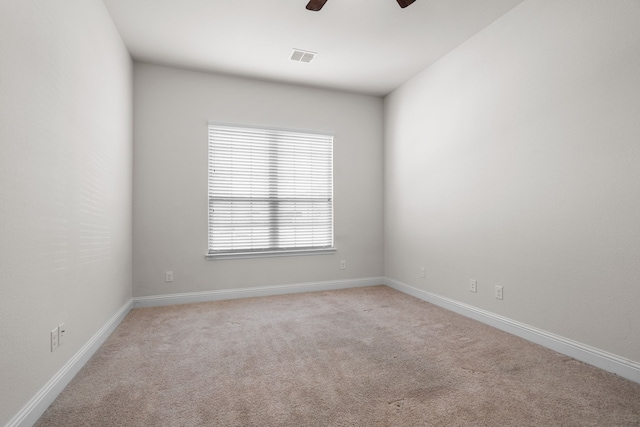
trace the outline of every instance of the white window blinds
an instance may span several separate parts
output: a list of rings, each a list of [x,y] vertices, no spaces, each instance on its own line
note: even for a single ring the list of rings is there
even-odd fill
[[[231,126],[209,123],[208,218],[208,255],[215,255],[331,249],[333,245],[333,136],[290,131]]]

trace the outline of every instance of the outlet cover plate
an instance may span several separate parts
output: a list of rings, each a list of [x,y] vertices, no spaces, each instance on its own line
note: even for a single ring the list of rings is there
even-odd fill
[[[59,330],[57,326],[56,328],[52,330],[50,334],[51,348],[51,352],[55,351],[58,348],[59,344]]]

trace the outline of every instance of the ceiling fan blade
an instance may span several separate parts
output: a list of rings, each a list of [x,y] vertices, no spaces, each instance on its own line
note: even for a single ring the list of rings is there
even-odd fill
[[[412,4],[416,0],[397,0],[397,1],[401,8],[404,8]]]
[[[318,11],[322,9],[322,8],[325,4],[327,0],[310,0],[306,7],[306,9],[313,11]]]

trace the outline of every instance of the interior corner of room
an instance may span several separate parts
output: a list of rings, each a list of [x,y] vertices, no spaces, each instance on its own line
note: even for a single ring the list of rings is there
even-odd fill
[[[438,59],[388,91],[329,87],[228,73],[199,68],[163,64],[134,56],[111,18],[122,2],[95,0],[56,2],[7,0],[0,8],[0,425],[27,426],[35,421],[132,308],[149,306],[384,284],[640,383],[640,144],[640,8],[634,1],[520,0]],[[207,120],[282,128],[315,130],[334,133],[333,194],[335,253],[309,256],[206,260],[207,230]],[[429,0],[417,0],[397,13],[430,4]],[[318,14],[329,14],[340,0],[331,0]],[[312,62],[298,66],[322,64],[322,50]]]

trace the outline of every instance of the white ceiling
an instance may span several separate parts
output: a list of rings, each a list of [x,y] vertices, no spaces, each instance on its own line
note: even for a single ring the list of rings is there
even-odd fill
[[[106,5],[134,60],[163,64],[192,69],[343,90],[375,95],[385,95],[440,58],[524,0],[419,0],[402,10],[395,0],[329,0],[320,12],[305,10],[307,0],[103,0]],[[318,52],[311,64],[289,60],[293,48]]]

